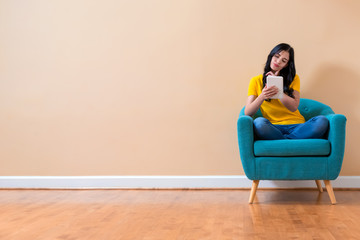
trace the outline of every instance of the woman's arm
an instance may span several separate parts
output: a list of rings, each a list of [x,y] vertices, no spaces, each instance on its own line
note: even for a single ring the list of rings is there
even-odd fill
[[[249,95],[247,99],[244,114],[245,112],[245,115],[251,116],[255,114],[258,110],[265,99],[268,99],[278,93],[278,88],[276,88],[276,86],[269,87],[269,89],[266,85],[265,87],[259,96],[257,97],[254,95]]]
[[[245,115],[252,116],[257,112],[261,105],[263,101],[260,97],[256,97],[255,95],[250,95],[252,96],[248,96],[246,103],[245,109],[244,111]]]
[[[291,97],[285,94],[283,94],[283,98],[281,99],[280,100],[283,105],[288,109],[293,112],[297,110],[299,105],[300,99],[300,93],[298,91],[294,90],[293,93],[294,98]]]

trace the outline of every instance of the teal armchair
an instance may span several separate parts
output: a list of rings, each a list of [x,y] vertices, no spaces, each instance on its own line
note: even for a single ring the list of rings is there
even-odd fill
[[[243,168],[246,175],[253,182],[250,195],[249,204],[253,202],[260,180],[315,180],[317,186],[320,192],[322,192],[322,188],[320,180],[324,181],[328,193],[332,204],[336,204],[336,200],[330,180],[335,180],[339,175],[341,168],[344,154],[345,144],[345,139],[346,117],[340,114],[335,114],[329,106],[314,100],[301,98],[299,106],[299,110],[306,120],[319,115],[325,115],[329,120],[329,129],[324,139],[258,140],[254,134],[253,125],[253,120],[262,115],[260,110],[252,117],[244,115],[244,108],[242,109],[237,122],[238,140],[240,155]]]

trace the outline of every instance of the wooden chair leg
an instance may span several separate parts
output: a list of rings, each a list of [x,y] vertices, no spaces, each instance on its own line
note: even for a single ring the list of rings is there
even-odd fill
[[[323,192],[323,187],[322,189],[321,181],[319,180],[315,180],[317,187],[320,192]]]
[[[330,182],[330,180],[324,180],[325,185],[329,196],[332,204],[336,204],[336,201],[332,186]]]
[[[253,182],[252,186],[249,200],[249,204],[252,204],[254,200],[256,194],[256,190],[257,190],[259,184],[259,180],[253,180]]]

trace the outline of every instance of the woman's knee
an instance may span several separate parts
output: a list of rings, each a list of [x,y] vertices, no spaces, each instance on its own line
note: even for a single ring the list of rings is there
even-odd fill
[[[313,118],[314,123],[314,127],[313,129],[314,133],[313,134],[317,137],[323,137],[326,132],[327,132],[329,125],[329,120],[324,116],[321,115]]]
[[[254,119],[254,126],[257,128],[261,128],[268,125],[270,123],[269,120],[265,119],[267,118],[261,117],[257,117],[259,118]]]
[[[259,117],[254,120],[254,128],[256,133],[261,134],[266,134],[270,131],[272,127],[271,125],[272,125],[268,119],[261,117]]]
[[[323,129],[327,129],[329,124],[329,120],[327,119],[328,118],[322,115],[315,117],[316,124],[318,128]]]
[[[284,137],[280,130],[275,127],[268,119],[261,117],[254,119],[254,129],[257,136],[261,139],[269,140],[272,139],[283,139]]]

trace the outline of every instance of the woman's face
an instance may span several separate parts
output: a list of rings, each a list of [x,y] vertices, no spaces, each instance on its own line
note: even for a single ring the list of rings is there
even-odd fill
[[[289,59],[289,52],[283,50],[283,51],[280,52],[275,54],[272,58],[270,66],[273,71],[274,72],[278,72],[282,70],[283,68],[287,66]]]

